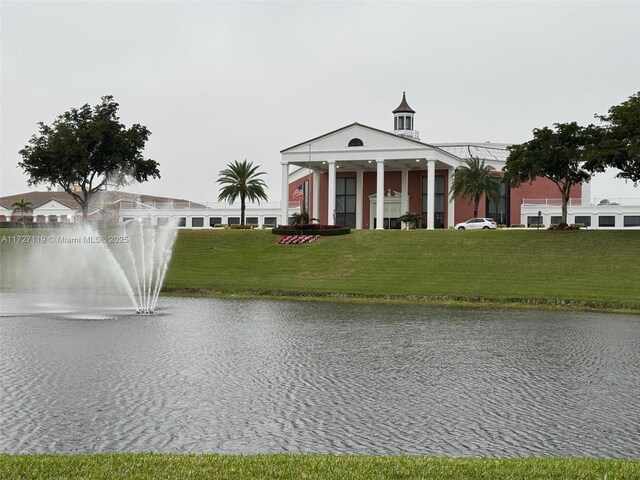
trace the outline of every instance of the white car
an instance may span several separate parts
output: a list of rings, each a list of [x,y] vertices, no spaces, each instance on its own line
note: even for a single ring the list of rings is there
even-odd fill
[[[454,228],[458,230],[471,229],[497,229],[497,225],[495,221],[490,218],[473,218],[464,222],[456,224]]]

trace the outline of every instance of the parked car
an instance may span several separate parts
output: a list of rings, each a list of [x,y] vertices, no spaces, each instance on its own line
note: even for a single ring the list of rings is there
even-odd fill
[[[455,229],[461,230],[468,229],[497,229],[497,224],[493,219],[489,218],[473,218],[463,222],[455,225]]]

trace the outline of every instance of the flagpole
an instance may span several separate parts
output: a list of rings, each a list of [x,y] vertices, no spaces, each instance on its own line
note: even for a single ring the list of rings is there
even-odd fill
[[[308,147],[308,188],[309,186],[307,193],[308,197],[307,200],[309,223],[311,223],[311,190],[312,186],[311,181],[311,144],[309,144]]]

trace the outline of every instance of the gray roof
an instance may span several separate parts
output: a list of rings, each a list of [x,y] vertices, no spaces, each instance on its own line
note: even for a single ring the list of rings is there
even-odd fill
[[[454,144],[433,144],[441,149],[458,157],[464,159],[475,157],[486,160],[505,162],[510,153],[506,148],[509,144],[493,144],[489,143],[485,144],[476,144],[470,143],[468,144],[456,143]]]

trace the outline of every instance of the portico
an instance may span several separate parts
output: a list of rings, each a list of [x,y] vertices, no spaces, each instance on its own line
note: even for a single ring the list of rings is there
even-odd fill
[[[448,193],[455,169],[461,165],[461,159],[439,148],[416,140],[417,133],[406,128],[413,125],[411,112],[394,112],[397,117],[402,116],[402,134],[387,132],[357,123],[352,124],[293,146],[282,151],[282,199],[289,199],[291,186],[289,177],[293,166],[307,170],[308,174],[311,216],[327,224],[347,224],[358,229],[367,228],[383,229],[385,225],[385,218],[385,201],[395,205],[394,213],[417,212],[426,214],[426,227],[430,229],[454,223],[454,204]],[[288,218],[288,202],[283,202],[282,219]]]

